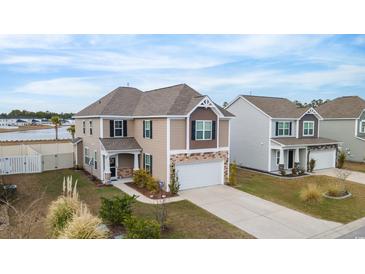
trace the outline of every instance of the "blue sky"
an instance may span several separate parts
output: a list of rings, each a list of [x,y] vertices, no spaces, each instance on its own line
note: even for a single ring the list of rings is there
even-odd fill
[[[13,35],[0,35],[0,112],[7,112],[14,108],[32,110],[68,111],[76,112],[103,95],[117,87],[129,85],[143,90],[147,90],[182,83],[186,83],[221,104],[225,101],[230,101],[239,94],[248,94],[287,97],[292,100],[309,101],[315,98],[329,99],[346,95],[359,95],[365,97],[365,35],[52,35],[25,36]]]

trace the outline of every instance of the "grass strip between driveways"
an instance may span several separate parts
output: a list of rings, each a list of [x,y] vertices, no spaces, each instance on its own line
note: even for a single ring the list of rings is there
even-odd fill
[[[72,175],[74,180],[78,178],[78,190],[82,201],[86,202],[94,214],[98,214],[99,209],[101,204],[100,197],[111,197],[122,194],[122,191],[115,187],[107,187],[97,188],[82,171],[66,170],[58,170],[35,174],[4,176],[4,183],[12,183],[17,184],[18,190],[18,199],[14,206],[18,209],[24,209],[33,201],[38,198],[44,193],[43,198],[38,205],[43,214],[40,223],[32,230],[32,238],[45,238],[47,237],[43,221],[46,215],[47,209],[51,201],[55,200],[62,192],[62,185],[63,177]],[[179,201],[167,205],[168,213],[168,231],[162,233],[162,238],[253,238],[252,236],[188,201]],[[134,214],[140,217],[153,219],[155,215],[155,205],[145,204],[137,201],[134,208]]]
[[[365,163],[361,162],[356,162],[346,161],[343,167],[343,168],[348,170],[361,172],[365,172]]]
[[[237,174],[238,183],[235,188],[262,198],[316,217],[328,220],[344,223],[350,222],[365,216],[365,185],[347,181],[348,190],[354,195],[350,198],[342,200],[335,200],[324,198],[318,204],[309,204],[300,200],[299,196],[300,190],[310,183],[318,184],[322,189],[326,189],[327,185],[337,180],[337,178],[326,176],[310,176],[293,179],[285,179],[243,169],[238,169]]]

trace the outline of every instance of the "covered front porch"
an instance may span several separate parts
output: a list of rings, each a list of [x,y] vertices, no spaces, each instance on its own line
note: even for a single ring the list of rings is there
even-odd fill
[[[101,153],[102,157],[101,178],[104,183],[110,183],[118,180],[122,182],[128,182],[132,181],[133,171],[138,170],[140,167],[141,148],[134,138],[130,137],[123,138],[106,138],[100,139],[102,146],[102,151]]]
[[[281,170],[289,171],[294,168],[300,169],[307,170],[307,157],[308,149],[305,147],[278,147],[271,148],[271,168],[270,172],[277,172]]]

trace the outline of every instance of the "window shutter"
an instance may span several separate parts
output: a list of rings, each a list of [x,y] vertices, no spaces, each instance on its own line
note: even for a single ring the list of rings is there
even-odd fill
[[[143,138],[145,138],[145,120],[143,120]]]
[[[114,137],[114,120],[110,120],[110,137]]]
[[[192,124],[191,131],[191,139],[194,140],[195,140],[195,128],[196,122],[197,121],[193,120],[191,126]]]
[[[127,125],[127,120],[123,120],[123,137],[127,137],[128,136]]]
[[[292,133],[292,122],[290,122],[289,125],[289,134],[291,137]]]
[[[216,121],[212,121],[212,140],[215,140],[216,138]]]
[[[278,129],[279,131],[278,126],[279,122],[276,122],[275,135],[278,136]]]
[[[150,173],[152,176],[153,171],[152,173],[153,169],[153,162],[152,155],[150,155]]]
[[[150,122],[150,139],[152,139],[152,131],[153,133],[152,124],[152,119]]]
[[[146,170],[145,169],[145,153],[142,154],[143,158],[142,156],[143,159],[142,160],[142,169]]]

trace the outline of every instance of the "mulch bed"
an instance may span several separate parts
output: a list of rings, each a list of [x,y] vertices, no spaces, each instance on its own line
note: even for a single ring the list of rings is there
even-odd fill
[[[168,198],[178,196],[177,194],[172,194],[169,192],[164,191],[162,190],[158,193],[153,193],[149,191],[145,188],[140,188],[136,186],[133,182],[130,182],[125,184],[134,189],[143,195],[149,198],[154,199]]]

